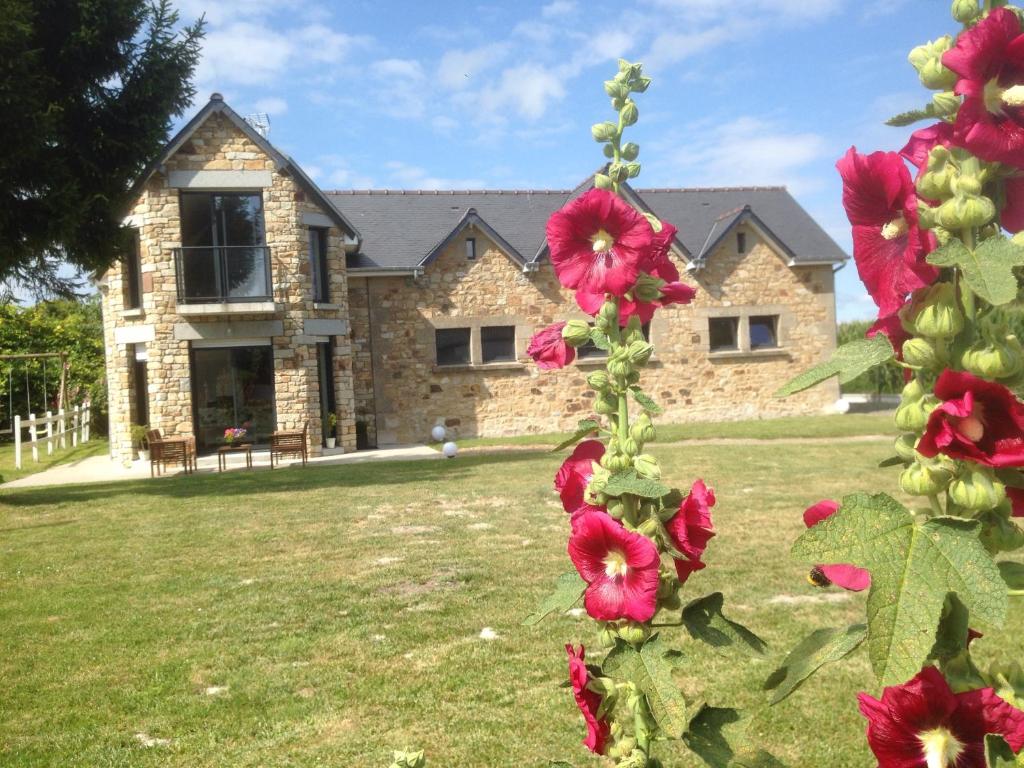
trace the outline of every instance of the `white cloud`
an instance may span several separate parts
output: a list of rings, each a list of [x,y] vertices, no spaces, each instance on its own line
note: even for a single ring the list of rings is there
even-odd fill
[[[372,177],[353,169],[348,159],[339,155],[324,155],[317,158],[316,163],[303,165],[304,170],[324,189],[367,189],[375,187],[376,183]]]
[[[196,81],[212,84],[217,87],[224,83],[247,85],[257,85],[277,79],[285,68],[293,51],[292,43],[283,35],[259,24],[248,22],[234,22],[224,27],[209,31],[204,41],[202,58],[197,68]]]
[[[254,104],[254,107],[257,112],[264,113],[271,115],[279,115],[283,114],[287,111],[288,107],[287,101],[282,98],[276,97],[268,97],[257,100]]]
[[[483,72],[498,65],[509,54],[510,46],[506,43],[499,43],[468,50],[449,50],[444,53],[438,66],[437,74],[439,82],[443,87],[455,90],[460,90],[477,81]]]
[[[463,103],[476,106],[485,118],[491,121],[505,122],[504,114],[510,111],[529,121],[536,121],[544,116],[550,102],[562,100],[566,94],[562,78],[555,72],[539,64],[524,64],[503,70],[499,80],[471,95]]]
[[[382,78],[406,79],[419,80],[424,76],[421,64],[417,60],[391,58],[377,61],[372,64],[371,69],[376,76]]]
[[[541,13],[544,18],[551,18],[563,16],[571,14],[576,11],[577,7],[575,0],[555,0],[543,7]]]
[[[388,115],[401,118],[420,118],[425,110],[427,91],[424,86],[425,76],[422,66],[418,61],[409,59],[385,59],[372,63],[371,72],[377,82],[373,90],[374,99],[378,109]]]
[[[390,161],[384,165],[389,171],[391,180],[401,188],[408,189],[433,190],[442,189],[479,189],[486,187],[486,182],[476,178],[446,178],[432,175],[424,168],[399,161]]]

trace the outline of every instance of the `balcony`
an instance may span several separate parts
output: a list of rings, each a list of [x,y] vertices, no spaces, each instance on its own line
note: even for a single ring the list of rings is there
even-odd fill
[[[271,284],[270,249],[266,246],[211,246],[175,248],[174,253],[177,282],[177,300],[182,313],[195,313],[211,306],[224,308],[228,312],[259,312],[274,311]]]

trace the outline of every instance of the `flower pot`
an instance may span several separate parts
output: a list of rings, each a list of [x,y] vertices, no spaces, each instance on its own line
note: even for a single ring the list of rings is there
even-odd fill
[[[326,440],[326,448],[331,449],[335,448],[336,442],[336,437],[328,437],[324,439]]]

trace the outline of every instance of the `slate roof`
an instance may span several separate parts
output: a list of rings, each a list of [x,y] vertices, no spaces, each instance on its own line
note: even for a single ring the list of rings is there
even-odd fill
[[[360,252],[350,260],[350,268],[373,270],[410,270],[422,267],[470,221],[483,224],[503,239],[511,258],[528,268],[545,255],[544,227],[550,215],[586,187],[586,183],[574,190],[400,191],[390,190],[327,191],[327,198],[362,235]],[[738,187],[732,188],[660,189],[631,189],[638,202],[679,228],[678,241],[688,259],[697,266],[735,225],[747,219],[762,230],[795,265],[806,263],[841,263],[848,256],[783,187]]]

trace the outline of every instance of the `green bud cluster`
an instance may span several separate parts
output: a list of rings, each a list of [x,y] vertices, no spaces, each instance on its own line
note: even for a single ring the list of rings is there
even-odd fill
[[[602,189],[618,191],[619,185],[628,179],[638,177],[642,166],[637,160],[640,148],[635,142],[621,143],[624,128],[635,124],[639,117],[638,107],[631,94],[646,92],[651,80],[642,74],[642,65],[619,59],[619,72],[611,79],[604,82],[604,91],[610,99],[612,109],[618,113],[617,122],[603,121],[592,126],[591,131],[594,140],[605,145],[603,149],[603,155],[611,161],[603,173],[595,174],[595,186]]]
[[[1005,485],[995,478],[991,470],[972,464],[966,464],[949,485],[949,495],[951,500],[962,509],[974,512],[986,511],[998,507],[1006,498]]]
[[[981,9],[977,0],[953,0],[951,11],[954,20],[965,25],[969,24],[977,20],[981,14]]]
[[[579,320],[571,320],[566,323],[562,330],[562,337],[565,342],[571,346],[577,348],[582,346],[589,342],[591,338],[591,329],[589,323]]]
[[[901,473],[899,483],[902,490],[908,494],[918,496],[931,496],[944,491],[949,484],[952,477],[952,471],[940,463],[932,463],[922,458],[920,461],[915,461]]]
[[[942,55],[952,47],[953,41],[951,36],[947,35],[916,47],[908,54],[908,60],[917,72],[921,82],[927,89],[944,91],[952,89],[956,82],[956,74],[944,66],[941,61]]]
[[[924,337],[946,340],[958,335],[964,329],[964,316],[957,302],[956,290],[952,283],[939,282],[929,287],[915,292],[913,299],[901,318],[910,331]]]
[[[937,406],[938,400],[932,395],[926,395],[925,390],[919,380],[915,378],[906,385],[903,390],[900,403],[895,414],[895,422],[898,429],[905,432],[922,433],[927,423],[928,417],[933,409]]]

